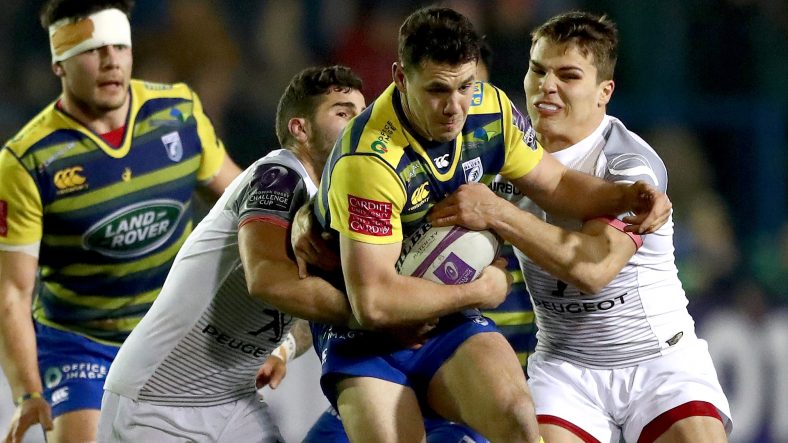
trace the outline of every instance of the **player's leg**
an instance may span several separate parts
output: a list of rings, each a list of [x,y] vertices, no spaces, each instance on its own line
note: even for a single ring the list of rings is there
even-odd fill
[[[84,409],[65,413],[55,418],[53,422],[53,430],[46,433],[47,442],[52,443],[79,443],[96,441],[96,432],[98,425],[100,410],[96,409]]]
[[[337,412],[331,405],[327,410],[323,412],[309,430],[307,434],[304,438],[301,443],[348,443],[349,441],[343,425],[342,421]]]
[[[52,407],[53,429],[46,434],[47,442],[62,443],[95,441],[99,419],[104,380],[113,358],[117,353],[118,347],[100,344],[77,334],[63,331],[37,324],[36,332],[40,373],[44,387],[44,396]]]
[[[726,433],[721,421],[717,418],[702,416],[693,416],[677,421],[657,438],[653,440],[648,437],[648,429],[644,429],[644,433],[638,441],[640,443],[685,443],[700,442],[719,443],[728,441]]]
[[[732,429],[729,405],[721,387],[705,341],[685,335],[681,347],[666,355],[638,365],[629,406],[634,418],[624,426],[625,437],[628,441],[649,442],[727,442],[727,435]]]
[[[441,415],[451,420],[465,423],[477,430],[492,441],[537,442],[539,438],[533,403],[519,361],[511,347],[501,334],[496,332],[484,332],[472,336],[464,341],[455,352],[440,368],[429,383],[428,396],[429,405]]]
[[[285,442],[270,413],[268,404],[264,402],[261,394],[254,392],[236,401],[234,407],[229,413],[229,417],[224,421],[220,415],[205,415],[208,419],[215,417],[219,429],[223,428],[216,441],[218,443],[238,443],[252,441],[262,443],[278,443]]]
[[[417,397],[412,389],[403,385],[371,377],[354,377],[341,380],[337,385],[338,395],[338,408],[346,431],[351,442],[373,441],[381,443],[392,442],[424,442],[426,438],[422,416]]]
[[[622,396],[611,393],[611,382],[614,372],[610,370],[594,370],[537,352],[528,359],[528,383],[535,403],[540,432],[545,441],[564,443],[595,442],[620,442],[621,432],[613,413],[606,409],[605,405],[612,403],[607,396]],[[626,402],[621,400],[623,410]],[[625,409],[620,415],[626,415]]]

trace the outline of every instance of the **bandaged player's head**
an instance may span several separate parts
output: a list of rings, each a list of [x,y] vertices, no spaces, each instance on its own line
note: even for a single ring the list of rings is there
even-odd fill
[[[60,78],[67,98],[87,105],[100,112],[115,109],[124,103],[131,75],[132,61],[129,16],[134,1],[102,0],[48,0],[42,9],[40,17],[42,26],[48,31],[53,72]]]

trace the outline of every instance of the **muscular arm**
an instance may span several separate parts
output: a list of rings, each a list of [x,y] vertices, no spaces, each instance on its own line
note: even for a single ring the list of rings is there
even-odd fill
[[[635,243],[629,235],[609,225],[606,220],[596,219],[585,222],[581,231],[572,231],[549,224],[496,195],[482,184],[464,185],[464,186],[434,208],[429,217],[436,226],[458,224],[471,229],[492,229],[546,271],[565,282],[573,285],[583,292],[591,294],[598,292],[616,276],[636,251]]]
[[[548,212],[583,220],[608,215],[613,216],[631,211],[638,215],[624,221],[634,224],[630,229],[640,233],[652,232],[665,223],[670,215],[671,205],[667,195],[641,182],[633,184],[611,183],[590,175],[567,168],[549,155],[545,155],[535,168],[524,176],[512,181],[521,191]]]
[[[576,287],[583,293],[594,294],[602,290],[622,269],[636,251],[636,244],[627,234],[611,226],[603,219],[596,219],[585,222],[581,231],[572,231],[549,224],[501,199],[500,203],[505,209],[500,212],[500,216],[492,221],[491,228],[531,259],[535,263],[557,278]]]
[[[478,279],[470,283],[458,285],[442,285],[420,278],[398,275],[394,264],[400,255],[401,243],[379,245],[359,242],[340,234],[341,261],[349,299],[355,314],[362,326],[377,329],[429,322],[439,317],[466,309],[493,307],[502,302],[508,288],[505,271],[495,266],[488,266]]]
[[[249,293],[270,303],[279,309],[294,316],[316,322],[346,325],[352,324],[352,313],[347,297],[343,293],[321,278],[312,276],[303,279],[299,277],[297,264],[289,258],[287,253],[289,246],[287,229],[270,223],[258,221],[247,223],[240,228],[238,235],[240,253],[244,268]]]
[[[32,295],[35,284],[35,277],[38,263],[36,258],[25,253],[0,251],[0,360],[4,372],[12,388],[13,399],[25,393],[43,391],[38,369],[35,334],[31,315]]]

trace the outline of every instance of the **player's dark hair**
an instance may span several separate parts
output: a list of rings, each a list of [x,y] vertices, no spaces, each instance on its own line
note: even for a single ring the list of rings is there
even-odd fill
[[[324,95],[336,90],[347,92],[351,90],[362,90],[362,80],[348,67],[336,65],[325,67],[309,67],[296,74],[286,88],[278,103],[276,115],[276,134],[280,144],[283,147],[289,146],[294,140],[288,128],[288,124],[291,119],[297,117],[312,119],[317,108]]]
[[[539,38],[545,38],[555,43],[570,43],[576,46],[584,56],[593,55],[593,61],[598,73],[597,81],[612,80],[617,59],[618,45],[618,31],[616,25],[605,15],[601,16],[581,11],[572,11],[555,16],[532,32],[532,46]]]
[[[492,71],[493,55],[492,49],[486,36],[482,36],[480,40],[480,55],[479,62],[484,64],[484,65],[490,73]]]
[[[100,11],[113,8],[118,9],[129,16],[134,4],[134,0],[49,0],[42,7],[40,13],[40,21],[42,26],[46,29],[52,24],[64,18],[83,18]]]
[[[480,56],[480,39],[469,19],[453,9],[442,7],[427,7],[419,9],[406,18],[399,31],[398,50],[399,59],[406,70],[419,66],[424,62],[428,61],[455,66],[469,62],[478,60]]]

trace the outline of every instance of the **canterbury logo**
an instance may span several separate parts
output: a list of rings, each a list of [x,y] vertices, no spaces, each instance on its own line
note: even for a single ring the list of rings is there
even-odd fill
[[[86,181],[86,178],[79,174],[83,171],[83,166],[76,166],[74,167],[61,170],[55,173],[54,180],[54,184],[59,190],[63,190],[83,185]]]
[[[429,197],[428,182],[425,182],[416,189],[413,193],[411,197],[411,204],[415,207],[419,206],[426,201]]]

